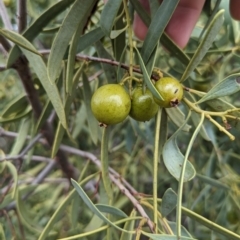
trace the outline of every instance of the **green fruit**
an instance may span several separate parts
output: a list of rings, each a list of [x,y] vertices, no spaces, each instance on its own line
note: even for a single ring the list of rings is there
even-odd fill
[[[91,108],[94,115],[99,122],[108,125],[116,124],[121,122],[128,116],[131,106],[131,102],[129,94],[125,91],[124,87],[118,84],[107,84],[97,89],[95,93],[93,95],[91,101]]]
[[[143,91],[142,87],[138,87],[134,89],[132,94],[131,109],[129,115],[134,119],[138,121],[148,121],[155,116],[159,108],[159,106],[155,103],[152,93],[147,89],[144,94]]]
[[[155,97],[154,98],[155,102],[160,106],[164,108],[168,108],[177,106],[182,99],[183,95],[183,88],[179,81],[170,77],[166,77],[162,78],[155,83],[155,86],[157,90],[163,98],[165,100],[160,100]]]

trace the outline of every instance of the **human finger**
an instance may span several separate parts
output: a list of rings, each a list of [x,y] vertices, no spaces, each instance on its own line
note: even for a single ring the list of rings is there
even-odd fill
[[[240,20],[240,1],[238,0],[230,0],[229,7],[232,18],[234,18],[236,20]]]

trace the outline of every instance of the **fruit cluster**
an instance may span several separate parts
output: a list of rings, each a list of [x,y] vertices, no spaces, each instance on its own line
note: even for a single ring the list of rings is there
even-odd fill
[[[146,89],[144,94],[141,86],[138,86],[133,90],[131,98],[129,95],[124,88],[124,87],[119,84],[108,84],[101,87],[97,89],[93,96],[91,100],[91,108],[94,115],[99,122],[103,124],[108,125],[116,124],[121,122],[129,115],[134,119],[138,121],[147,121],[154,117],[158,110],[159,106],[165,108],[173,107],[178,105],[181,100],[183,96],[183,88],[179,81],[169,77],[165,77],[158,80],[155,84],[155,88],[165,100],[161,100],[153,96],[150,90]]]

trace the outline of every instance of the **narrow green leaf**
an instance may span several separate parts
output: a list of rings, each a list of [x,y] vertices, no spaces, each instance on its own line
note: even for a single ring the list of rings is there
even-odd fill
[[[131,220],[133,221],[127,221],[124,225],[124,229],[127,230],[132,231],[134,228],[135,224],[135,220]],[[122,231],[120,240],[132,240],[133,234],[125,233],[127,232],[123,232]],[[130,218],[135,217],[137,213],[135,209],[133,209],[131,213]]]
[[[21,112],[25,110],[28,104],[27,97],[26,99],[26,94],[24,93],[25,94],[21,94],[13,99],[12,101],[7,104],[5,108],[1,111],[1,117],[5,118],[9,118],[9,117],[17,115],[17,113]]]
[[[81,187],[75,180],[71,179],[72,184],[78,193],[79,195],[87,206],[89,207],[91,211],[106,223],[123,232],[129,233],[130,232],[126,230],[119,227],[112,222],[108,220],[109,219],[104,216],[92,202]]]
[[[158,9],[160,4],[158,0],[150,0],[149,3],[151,15],[151,17],[155,17],[154,16],[156,13]]]
[[[177,194],[170,188],[166,190],[162,198],[161,212],[163,217],[165,217],[175,209],[177,202]]]
[[[150,238],[152,239],[150,240],[176,240],[178,239],[176,235],[171,235],[159,234],[155,234],[144,232],[142,232],[142,234]],[[181,240],[197,240],[197,239],[186,237],[181,236]]]
[[[142,47],[141,54],[143,61],[146,64],[148,62],[149,58],[157,44],[163,32],[173,13],[179,1],[180,0],[174,0],[170,1],[163,1],[154,16],[148,29],[147,34]]]
[[[66,118],[64,109],[61,98],[59,92],[55,83],[50,84],[48,79],[46,66],[43,60],[40,56],[34,54],[24,49],[22,49],[22,50],[24,54],[27,58],[29,62],[29,63],[37,75],[40,81],[46,92],[48,97],[52,103],[53,106],[58,116],[58,117],[62,124],[65,129],[67,126]],[[32,44],[26,40],[25,40],[28,44]]]
[[[73,140],[74,138],[75,140],[80,133],[84,126],[84,122],[86,121],[87,117],[85,104],[82,104],[78,111],[77,111],[74,122],[74,127],[72,133]]]
[[[78,196],[76,191],[74,188],[68,195],[59,205],[56,210],[52,215],[47,224],[41,233],[41,234],[38,239],[39,240],[45,240],[52,229],[55,223],[62,215],[66,209],[66,208],[74,198]],[[80,182],[80,184],[85,184],[89,181],[94,177],[96,177],[96,174],[92,174]]]
[[[1,223],[0,226],[0,239],[5,240],[6,240],[4,231]]]
[[[45,104],[40,116],[38,119],[38,120],[35,126],[35,132],[38,132],[39,130],[45,122],[49,116],[52,110],[52,105],[50,100],[48,98],[48,100]]]
[[[209,141],[211,141],[210,137],[209,137],[206,129],[204,125],[204,123],[201,127],[200,132],[200,134],[204,140]],[[197,127],[198,123],[200,122],[200,118],[201,118],[200,114],[193,111],[192,112],[191,117],[195,126]]]
[[[208,50],[211,46],[219,31],[223,23],[224,19],[224,10],[220,10],[213,19],[206,31],[206,32],[200,44],[195,52],[183,74],[181,79],[180,82],[182,82],[188,78],[191,73],[197,66],[203,58]]]
[[[163,148],[163,160],[165,164],[166,167],[172,176],[178,180],[180,179],[180,177],[182,166],[184,159],[184,157],[180,151],[177,145],[175,136],[174,138],[170,138],[165,144]],[[184,182],[191,180],[195,175],[196,173],[194,168],[192,164],[188,161],[187,162],[186,168],[184,176]]]
[[[67,94],[64,105],[65,114],[68,115],[71,108],[71,105],[76,93],[77,85],[78,84],[81,73],[82,73],[83,65],[81,65],[77,71],[74,76],[72,88],[71,93]],[[58,123],[57,131],[55,135],[53,144],[52,149],[51,155],[53,158],[56,154],[62,141],[63,135],[64,137],[65,130],[63,127],[61,122]],[[68,134],[69,136],[71,135],[69,134]]]
[[[98,138],[98,130],[99,126],[98,123],[91,110],[91,100],[92,94],[89,82],[87,77],[85,73],[83,72],[82,76],[83,84],[83,91],[85,107],[86,107],[87,117],[88,125],[90,133],[91,138],[95,145],[97,144]]]
[[[114,24],[114,20],[117,15],[117,14],[122,2],[122,0],[108,0],[104,7],[104,8],[101,14],[100,21],[100,25],[102,29],[105,34],[105,35],[110,36],[110,34]]]
[[[62,60],[67,49],[70,41],[76,30],[78,26],[81,22],[85,23],[90,12],[96,1],[97,0],[91,0],[87,1],[81,0],[77,0],[79,1],[75,1],[67,15],[64,20],[59,31],[54,40],[53,43],[49,57],[48,64],[48,68],[47,68],[49,79],[52,83],[57,79],[60,73]]]
[[[60,145],[62,141],[63,135],[64,137],[65,130],[62,125],[61,122],[58,122],[58,124],[56,132],[54,137],[54,141],[52,147],[51,158],[54,158],[56,155],[58,151]]]
[[[163,100],[163,98],[160,94],[156,89],[149,76],[145,67],[144,63],[138,50],[137,49],[137,48],[134,49],[136,50],[139,60],[141,69],[143,73],[144,82],[145,82],[148,88],[152,93],[155,97],[161,100]]]
[[[23,36],[15,32],[5,29],[0,29],[0,34],[8,39],[13,42],[20,47],[21,47],[33,53],[41,56],[40,52],[39,54],[38,52],[32,45],[26,44],[26,42]]]
[[[179,59],[184,65],[188,65],[190,60],[188,56],[184,53],[182,49],[181,49],[169,38],[165,32],[161,35],[160,41],[164,46],[164,47],[168,49],[168,51]],[[151,20],[151,19],[147,12],[146,11],[140,3],[139,0],[130,0],[131,3],[138,14],[147,27],[148,25],[149,27]],[[199,74],[200,74],[197,69],[195,71]]]
[[[25,109],[21,112],[16,115],[7,117],[7,118],[0,117],[0,123],[4,123],[11,122],[18,120],[26,116],[32,111],[32,108],[29,104],[26,109]]]
[[[23,225],[29,230],[33,233],[35,234],[39,234],[41,233],[41,229],[39,229],[35,226],[40,226],[35,222],[34,222],[33,218],[29,215],[32,213],[28,210],[27,209],[25,202],[25,201],[22,200],[21,192],[17,191],[17,198],[16,202],[17,208],[18,213],[21,220],[22,225]]]
[[[13,177],[13,179],[14,185],[12,193],[12,198],[15,198],[16,193],[18,184],[18,174],[16,168],[10,161],[6,161],[5,166],[8,167],[8,168],[10,172]]]
[[[101,64],[107,79],[108,83],[116,83],[116,67],[109,64],[105,64],[103,63]],[[97,52],[97,53],[100,58],[113,59],[113,55],[112,57],[109,52],[108,52],[100,41],[97,41],[95,45]]]
[[[206,227],[214,231],[227,237],[227,239],[235,240],[239,240],[240,239],[240,235],[225,228],[215,223],[192,211],[184,207],[182,207],[182,212],[190,218],[196,221]]]
[[[81,21],[78,26],[72,38],[69,49],[68,53],[68,57],[66,75],[66,93],[72,94],[71,93],[72,89],[73,79],[75,64],[75,58],[77,50],[77,44],[82,32],[85,25],[85,21]]]
[[[122,33],[126,31],[127,27],[128,26],[124,27],[123,29],[116,30],[112,30],[110,36],[111,39],[115,39],[116,38]]]
[[[92,45],[98,41],[102,38],[103,38],[105,34],[104,33],[100,27],[97,28],[87,33],[80,37],[78,44],[77,51],[79,53],[86,49],[88,47]]]
[[[187,237],[192,238],[191,234],[187,231],[185,227],[181,225],[181,237]],[[167,221],[169,225],[172,230],[173,234],[176,234],[176,228],[177,230],[176,222]]]
[[[60,13],[65,10],[68,6],[74,2],[74,0],[62,0],[53,5],[48,9],[41,15],[24,31],[23,36],[24,37],[31,42],[42,30],[48,23]],[[8,58],[7,65],[8,69],[16,60],[20,55],[21,53],[20,49],[16,46],[14,46],[10,52]]]
[[[95,206],[97,207],[99,211],[106,213],[109,213],[113,215],[119,216],[125,218],[126,218],[129,216],[125,214],[122,210],[115,207],[103,204],[96,204]]]
[[[31,123],[30,119],[26,118],[28,119],[23,119],[21,122],[19,129],[17,138],[16,138],[13,146],[11,151],[9,155],[13,155],[12,156],[19,154],[19,153],[23,147],[26,141],[27,136],[30,128],[30,123]]]
[[[167,108],[165,109],[167,113],[168,116],[177,127],[180,127],[185,121],[185,116],[183,112],[181,111],[179,107],[176,107],[172,108]],[[191,128],[191,126],[187,124],[185,125],[184,126],[182,130],[186,132],[190,132],[189,131]]]
[[[205,101],[213,99],[222,97],[233,94],[239,91],[240,89],[240,74],[238,73],[239,74],[234,74],[227,77],[217,84],[200,99],[197,103],[201,103]]]
[[[126,36],[125,32],[122,32],[122,33],[112,40],[111,42],[113,46],[113,48],[114,56],[116,60],[121,62],[120,60],[127,47],[126,40]],[[119,17],[121,18],[118,18],[114,25],[114,30],[118,30],[123,29],[126,27],[126,23],[124,18],[123,17]],[[122,3],[118,13],[119,14],[123,13],[124,9],[123,3]]]

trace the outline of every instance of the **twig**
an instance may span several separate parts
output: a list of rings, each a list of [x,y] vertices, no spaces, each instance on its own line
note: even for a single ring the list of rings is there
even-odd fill
[[[21,153],[15,156],[7,156],[3,158],[0,159],[0,162],[7,160],[15,160],[22,159],[27,152],[35,145],[42,136],[42,134],[38,134],[35,138],[33,138],[27,146],[23,149]]]
[[[104,63],[115,66],[119,66],[124,69],[128,71],[129,71],[130,67],[129,65],[122,63],[119,62],[111,59],[102,58],[91,56],[81,54],[77,54],[75,59],[78,61],[83,60],[88,61],[92,61]],[[132,66],[132,71],[137,73],[142,74],[142,72],[140,68],[135,66]],[[50,50],[39,50],[38,52],[42,54],[43,55],[48,55],[50,52]],[[156,81],[159,80],[159,76],[152,73],[151,78]]]
[[[18,20],[18,32],[21,33],[23,32],[26,27],[27,21],[27,11],[26,0],[18,0],[17,3]]]
[[[131,189],[131,190],[127,189],[126,186],[124,186],[127,182],[125,179],[121,178],[121,181],[125,184],[123,185],[117,178],[121,177],[120,176],[119,174],[115,175],[116,172],[111,168],[109,168],[109,176],[111,180],[120,190],[133,204],[138,211],[141,215],[143,217],[147,219],[147,222],[149,227],[152,232],[154,232],[154,225],[153,223],[148,216],[143,208],[135,198],[130,191],[134,188],[132,186]],[[101,163],[99,159],[94,155],[92,153],[73,148],[65,145],[60,145],[60,149],[70,153],[75,154],[90,160],[91,161],[100,168],[101,168]],[[136,193],[138,192],[134,189],[134,193]]]

